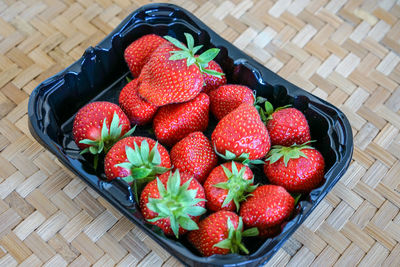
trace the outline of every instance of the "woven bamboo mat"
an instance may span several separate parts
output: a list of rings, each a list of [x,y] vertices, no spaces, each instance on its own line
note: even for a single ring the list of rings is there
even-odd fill
[[[379,266],[400,266],[400,137],[399,133],[400,123],[400,6],[393,0],[371,1],[281,0],[276,2],[268,0],[186,1],[172,1],[191,11],[222,36],[286,79],[341,108],[347,115],[353,128],[355,147],[354,158],[347,173],[287,243],[277,253],[268,265],[311,266]],[[65,168],[33,139],[27,128],[27,106],[29,94],[39,83],[77,60],[88,46],[99,42],[132,11],[149,1],[109,0],[67,0],[63,1],[51,0],[0,0],[0,266],[25,265],[66,266],[106,265],[177,266],[178,262],[114,209],[103,199]]]

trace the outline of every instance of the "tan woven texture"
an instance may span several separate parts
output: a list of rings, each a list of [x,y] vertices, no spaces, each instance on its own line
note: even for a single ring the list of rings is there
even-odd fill
[[[295,84],[332,103],[345,112],[352,125],[355,148],[353,161],[345,175],[305,222],[267,265],[311,266],[400,266],[400,137],[399,133],[400,123],[400,6],[393,0],[373,1],[318,0],[210,1],[172,1],[192,12],[222,36],[272,70]],[[22,1],[0,0],[0,266],[25,265],[66,266],[108,265],[177,266],[178,261],[148,237],[69,171],[33,139],[27,127],[27,107],[29,95],[39,83],[77,60],[88,46],[97,44],[132,11],[149,1],[110,0],[86,1],[26,0]]]

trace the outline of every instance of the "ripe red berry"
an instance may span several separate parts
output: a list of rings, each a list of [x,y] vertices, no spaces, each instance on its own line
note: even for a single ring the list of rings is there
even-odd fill
[[[82,151],[81,154],[88,152],[95,155],[94,160],[94,168],[97,168],[98,155],[104,152],[107,153],[110,148],[119,140],[132,134],[134,130],[130,128],[130,124],[129,120],[122,110],[118,105],[104,101],[99,101],[97,102],[93,102],[88,104],[79,110],[74,119],[72,133],[75,142]]]
[[[213,169],[205,181],[204,186],[207,201],[206,205],[208,210],[213,211],[225,210],[232,211],[238,211],[240,207],[240,202],[244,201],[251,192],[254,191],[257,186],[253,185],[254,178],[253,173],[249,167],[237,162],[232,161],[223,164]]]
[[[131,72],[134,77],[138,77],[143,67],[148,61],[151,55],[160,45],[164,43],[168,43],[168,41],[161,37],[154,34],[147,34],[138,39],[133,42],[125,49],[124,53],[124,57],[127,64]]]
[[[157,48],[152,55],[149,60],[143,68],[139,78],[139,94],[149,102],[156,106],[163,106],[169,104],[186,102],[195,98],[203,88],[204,82],[203,73],[219,76],[223,75],[216,71],[205,68],[211,60],[219,53],[219,49],[212,48],[195,58],[195,54],[202,46],[194,46],[194,38],[189,34],[185,32],[187,46],[182,43],[178,40],[169,36],[163,37],[170,42],[162,45]]]
[[[267,112],[268,117],[262,114],[261,115],[266,122],[267,128],[269,132],[271,140],[271,144],[274,145],[290,146],[294,144],[302,144],[307,142],[311,140],[310,131],[308,123],[303,113],[295,108],[284,108],[286,107],[279,108],[274,111],[272,105],[268,102],[266,102]],[[265,112],[261,110],[261,113]]]
[[[263,158],[268,152],[270,148],[270,141],[268,132],[255,107],[251,105],[244,103],[221,119],[214,130],[211,139],[213,144],[218,152],[226,155],[228,150],[232,154],[239,158],[242,154],[247,154],[248,159],[253,160]]]
[[[105,173],[108,180],[112,180],[118,177],[125,178],[126,182],[131,182],[136,179],[142,179],[146,177],[150,177],[154,179],[157,174],[164,173],[169,168],[171,168],[170,158],[167,150],[161,145],[151,138],[136,136],[131,136],[123,139],[116,143],[108,153],[105,159]]]
[[[157,140],[168,146],[172,146],[192,132],[199,131],[203,131],[207,128],[209,119],[209,98],[205,93],[200,93],[197,97],[190,101],[184,103],[167,105],[160,108],[156,114],[153,121],[153,127]]]
[[[207,137],[201,132],[193,132],[175,144],[170,153],[172,163],[175,168],[180,170],[191,174],[202,184],[207,176],[210,172],[216,165],[218,160],[216,155]]]
[[[248,229],[243,232],[243,223],[242,218],[230,211],[217,211],[219,212],[213,213],[199,223],[199,229],[194,231],[189,232],[188,237],[189,242],[204,256],[210,256],[216,254],[221,254],[238,253],[242,251],[248,255],[249,252],[242,242],[242,237],[257,236],[259,231],[255,228]]]
[[[221,86],[214,90],[209,93],[210,99],[210,107],[212,112],[217,119],[220,120],[226,115],[235,109],[243,103],[246,103],[253,106],[255,100],[254,95],[251,89],[246,86],[239,85],[233,84],[229,84]]]
[[[306,144],[304,145],[294,145],[290,147],[274,146],[271,150],[264,166],[264,172],[271,183],[282,186],[290,192],[297,193],[307,193],[320,185],[324,177],[324,169],[325,165],[323,155],[315,149]]]
[[[157,110],[157,107],[151,104],[139,96],[138,91],[137,85],[138,83],[138,79],[134,79],[127,84],[122,90],[119,96],[119,103],[122,109],[126,114],[130,120],[131,124],[139,125],[143,125],[150,122],[153,118]]]
[[[152,224],[156,225],[162,229],[166,235],[173,235],[177,238],[188,231],[194,230],[198,229],[197,223],[201,215],[206,212],[205,208],[204,190],[200,183],[189,174],[184,172],[180,173],[177,169],[173,175],[172,172],[169,176],[163,175],[147,184],[142,193],[140,199],[140,208],[145,219]]]
[[[271,234],[277,234],[276,230],[283,222],[289,218],[294,208],[295,199],[282,187],[274,185],[265,185],[257,187],[257,188],[248,199],[241,204],[240,215],[243,219],[245,227],[257,227],[261,237],[270,237]]]

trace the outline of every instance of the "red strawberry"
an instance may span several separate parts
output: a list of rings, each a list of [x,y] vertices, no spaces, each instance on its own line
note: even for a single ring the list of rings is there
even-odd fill
[[[160,108],[156,114],[153,121],[153,127],[157,140],[166,145],[172,146],[190,133],[196,131],[203,131],[207,128],[209,119],[209,98],[205,93],[201,93],[194,99],[184,103],[167,105]]]
[[[202,184],[207,176],[210,172],[216,165],[218,160],[216,155],[207,137],[201,132],[193,132],[174,145],[174,146],[171,150],[170,155],[173,166],[179,170],[187,172],[191,174]]]
[[[197,223],[201,215],[206,212],[205,208],[204,190],[200,183],[189,174],[183,172],[180,174],[178,170],[172,176],[172,172],[169,177],[165,175],[154,180],[147,184],[142,193],[140,199],[140,208],[145,219],[152,224],[156,225],[162,229],[166,235],[175,235],[177,238],[185,232],[198,229]]]
[[[218,87],[223,85],[227,83],[227,80],[225,75],[220,76],[220,77],[212,75],[205,73],[203,73],[203,77],[205,85],[204,84],[203,92],[208,94],[213,90],[218,88]],[[223,70],[217,62],[213,60],[211,60],[205,68],[216,71],[216,72],[223,73]]]
[[[125,60],[130,70],[134,77],[138,77],[143,67],[148,61],[151,55],[157,47],[158,48],[161,44],[169,42],[161,37],[154,34],[149,34],[145,35],[131,43],[125,50],[124,55]]]
[[[157,111],[157,107],[149,103],[145,100],[140,97],[138,93],[137,87],[138,79],[134,79],[127,84],[122,90],[119,96],[119,103],[122,109],[127,115],[131,123],[132,124],[143,125],[151,121]]]
[[[169,60],[172,51],[176,51],[178,49],[173,45],[168,43],[159,47],[154,53],[147,64],[145,65],[141,74],[139,77],[140,81],[139,86],[139,94],[149,102],[157,106],[162,106],[168,104],[185,102],[190,100],[197,96],[201,90],[204,82],[202,75],[198,67],[194,65],[187,66],[186,60]]]
[[[194,98],[199,94],[203,87],[204,81],[202,74],[204,72],[214,75],[220,76],[222,74],[212,70],[208,70],[203,67],[218,54],[219,49],[215,48],[210,49],[197,57],[193,56],[202,46],[193,47],[194,43],[193,37],[189,34],[185,33],[188,45],[187,47],[176,39],[169,36],[164,37],[171,42],[162,45],[156,49],[143,69],[139,77],[139,94],[149,102],[157,106],[161,106],[173,103],[180,103],[188,101]]]
[[[248,157],[250,160],[259,159],[266,155],[270,148],[270,141],[267,129],[261,120],[259,114],[254,106],[244,103],[221,119],[214,130],[212,134],[211,140],[217,151],[221,154],[225,154],[226,158],[231,159],[235,157]]]
[[[80,109],[74,118],[72,134],[75,142],[82,151],[81,153],[89,152],[95,155],[97,155],[103,152],[107,153],[110,148],[120,139],[131,134],[134,130],[134,128],[130,130],[130,125],[129,120],[127,117],[118,105],[108,102],[102,101],[90,103]],[[97,156],[95,159],[95,168],[97,165]]]
[[[226,115],[238,107],[241,103],[246,103],[250,105],[254,105],[255,98],[253,93],[251,89],[246,86],[239,85],[233,84],[224,85],[214,90],[209,93],[210,99],[210,107],[212,112],[217,119],[220,120]]]
[[[242,251],[247,254],[250,253],[243,244],[242,241],[242,237],[257,236],[258,232],[257,228],[253,228],[243,231],[243,222],[241,218],[233,212],[227,211],[219,211],[210,215],[198,224],[199,229],[194,231],[189,232],[188,237],[189,242],[204,256],[210,256],[216,254],[221,254],[238,253]]]
[[[320,184],[324,177],[324,169],[325,165],[323,156],[316,150],[306,144],[301,145],[294,145],[290,147],[277,146],[273,146],[271,150],[264,166],[264,172],[271,183],[282,186],[290,192],[297,193],[306,193],[317,187]]]
[[[273,234],[277,233],[276,229],[286,220],[289,218],[294,208],[295,200],[283,187],[274,185],[264,185],[258,187],[246,201],[241,204],[240,215],[243,219],[245,227],[257,227],[261,237],[269,237]]]
[[[270,135],[272,145],[290,146],[294,144],[302,144],[311,140],[310,131],[308,123],[303,113],[295,108],[289,108],[286,106],[278,108],[274,111],[271,103],[265,101],[265,110],[261,109],[260,112],[263,121],[265,121]]]
[[[213,211],[225,210],[232,211],[238,211],[240,206],[239,203],[245,200],[249,193],[255,190],[256,186],[253,185],[254,178],[253,173],[250,168],[240,163],[236,163],[232,161],[223,164],[213,169],[205,181],[204,186],[207,201],[206,205],[208,210]]]
[[[149,181],[154,179],[156,175],[164,173],[171,167],[170,158],[168,152],[164,147],[154,140],[146,137],[135,136],[124,138],[115,144],[106,155],[104,164],[105,166],[105,173],[108,180],[112,180],[119,176],[129,183],[133,183],[135,192],[135,197],[137,198],[142,185]]]

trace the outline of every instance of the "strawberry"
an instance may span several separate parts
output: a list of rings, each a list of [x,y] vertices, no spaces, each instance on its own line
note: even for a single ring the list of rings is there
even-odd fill
[[[89,152],[95,155],[94,167],[96,168],[98,155],[103,152],[107,153],[109,149],[113,146],[113,144],[122,138],[128,136],[133,133],[134,129],[130,129],[130,125],[129,120],[119,106],[110,102],[102,101],[93,102],[86,105],[79,110],[74,119],[72,132],[74,140],[78,147],[83,150],[81,154]]]
[[[226,115],[238,107],[240,104],[245,103],[252,105],[254,104],[255,98],[253,93],[251,89],[246,86],[239,85],[233,84],[227,84],[229,85],[224,85],[214,90],[209,93],[210,101],[210,108],[215,117],[220,120]]]
[[[161,107],[156,114],[153,121],[153,127],[157,140],[168,146],[172,146],[180,140],[187,136],[190,133],[196,131],[203,131],[207,128],[209,119],[209,98],[205,93],[201,93],[195,98],[187,102],[178,104],[173,104]]]
[[[213,213],[199,223],[198,228],[200,229],[189,232],[188,237],[189,242],[204,256],[210,256],[216,254],[221,254],[238,253],[242,251],[248,255],[249,252],[242,242],[242,237],[257,236],[258,232],[257,228],[253,228],[243,231],[243,223],[242,218],[237,215],[233,212],[223,210]]]
[[[204,194],[204,190],[200,183],[189,174],[182,172],[181,175],[177,169],[175,173],[168,176],[164,175],[148,183],[141,194],[140,201],[140,208],[145,219],[149,222],[161,228],[166,235],[173,235],[177,238],[185,232],[198,229],[197,223],[201,215],[206,212]]]
[[[171,42],[162,45],[156,49],[144,67],[139,77],[139,94],[146,100],[154,105],[159,106],[174,103],[180,103],[188,101],[194,98],[199,94],[203,87],[204,81],[202,73],[206,73],[220,77],[223,74],[213,70],[209,70],[204,67],[218,54],[219,49],[215,48],[210,49],[199,56],[195,58],[195,54],[202,46],[193,47],[194,43],[193,37],[189,34],[185,33],[188,46],[186,46],[176,39],[169,36],[163,37]]]
[[[291,147],[273,146],[269,153],[264,166],[264,172],[271,183],[282,186],[291,193],[306,193],[317,187],[320,184],[324,177],[324,169],[325,165],[323,156],[316,149],[306,144],[300,145],[292,145]]]
[[[204,81],[205,84],[203,88],[203,92],[208,94],[213,90],[217,89],[218,87],[223,85],[227,83],[227,80],[225,75],[220,76],[220,77],[205,73],[203,73],[203,77]],[[215,72],[223,73],[223,70],[217,62],[213,60],[211,60],[206,67],[207,69],[217,71]]]
[[[193,132],[181,140],[173,146],[170,153],[171,161],[174,167],[181,170],[189,173],[202,184],[207,176],[210,172],[217,164],[217,157],[207,137],[201,132]]]
[[[154,50],[164,43],[167,43],[168,41],[161,37],[154,34],[147,34],[138,39],[133,42],[125,49],[124,53],[124,57],[129,69],[134,77],[138,77],[143,67],[148,61],[150,57]]]
[[[270,135],[272,145],[290,146],[294,144],[302,144],[311,140],[310,131],[308,123],[303,113],[295,108],[288,108],[289,106],[280,107],[274,110],[272,104],[268,102],[265,102],[265,110],[261,109],[260,114],[264,122],[265,122]]]
[[[164,147],[154,140],[146,137],[135,136],[125,138],[116,143],[106,155],[104,164],[105,166],[105,173],[108,180],[112,180],[118,177],[120,177],[128,183],[133,183],[136,198],[138,198],[140,189],[147,182],[154,179],[156,175],[164,173],[171,168],[170,158],[168,152]]]
[[[248,199],[241,204],[240,215],[243,219],[245,227],[257,227],[261,237],[271,237],[271,235],[277,234],[277,230],[282,223],[289,218],[294,208],[295,200],[283,187],[274,185],[265,185],[257,187],[257,188]]]
[[[225,210],[232,211],[239,211],[240,204],[239,203],[245,200],[248,195],[258,187],[253,185],[254,178],[253,173],[249,167],[233,161],[222,164],[213,169],[205,181],[204,186],[207,201],[206,205],[208,210],[213,211]]]
[[[251,160],[260,159],[266,155],[270,148],[270,141],[267,129],[261,120],[259,115],[255,107],[248,104],[244,103],[221,119],[214,130],[211,137],[212,143],[219,154],[225,154],[224,157],[230,160],[236,157],[241,158],[247,158]]]
[[[132,124],[143,125],[151,121],[155,114],[158,108],[140,97],[137,89],[138,79],[134,79],[127,84],[122,90],[119,96],[119,104],[124,112],[126,113],[131,123]]]

